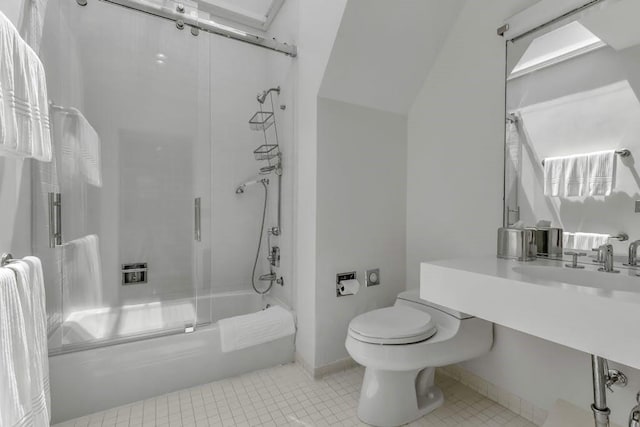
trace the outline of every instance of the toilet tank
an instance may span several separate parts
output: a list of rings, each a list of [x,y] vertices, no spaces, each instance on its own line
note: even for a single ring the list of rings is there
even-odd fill
[[[419,295],[419,290],[412,290],[400,293],[397,297],[394,305],[403,305],[412,307],[412,308],[427,312],[431,315],[438,325],[452,327],[457,329],[462,321],[466,319],[472,319],[474,316],[436,304],[420,298]]]

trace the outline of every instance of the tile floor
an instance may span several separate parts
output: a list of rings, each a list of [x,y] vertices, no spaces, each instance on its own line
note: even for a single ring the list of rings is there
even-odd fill
[[[356,411],[364,368],[358,367],[333,374],[316,381],[310,379],[298,364],[289,364],[226,379],[115,408],[59,424],[55,427],[121,427],[254,426],[364,426],[357,418]],[[412,426],[439,427],[455,426],[460,427],[535,427],[532,423],[447,376],[438,375],[435,380],[445,393],[445,405],[410,425]]]

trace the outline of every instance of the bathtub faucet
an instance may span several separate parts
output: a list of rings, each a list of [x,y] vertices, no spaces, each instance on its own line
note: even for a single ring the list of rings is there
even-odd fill
[[[272,273],[260,275],[259,278],[260,281],[275,281],[277,278],[276,274],[274,272],[270,272]]]

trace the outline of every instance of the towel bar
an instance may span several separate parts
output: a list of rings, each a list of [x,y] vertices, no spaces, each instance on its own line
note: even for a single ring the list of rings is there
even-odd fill
[[[608,238],[611,239],[616,239],[622,242],[625,241],[629,240],[629,237],[627,233],[622,232],[616,235],[612,235]]]
[[[615,153],[616,154],[623,158],[629,157],[631,155],[631,151],[628,149],[619,149],[621,150],[616,150]],[[541,162],[544,167],[545,161],[545,159],[544,158]]]
[[[0,267],[3,267],[8,264],[13,260],[13,257],[11,253],[3,253],[0,259]]]

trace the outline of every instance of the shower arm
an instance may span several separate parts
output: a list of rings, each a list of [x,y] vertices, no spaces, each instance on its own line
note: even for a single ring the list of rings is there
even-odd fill
[[[260,104],[264,104],[265,101],[267,97],[271,92],[275,92],[280,95],[280,86],[277,87],[268,89],[258,94],[256,98],[257,100]]]

